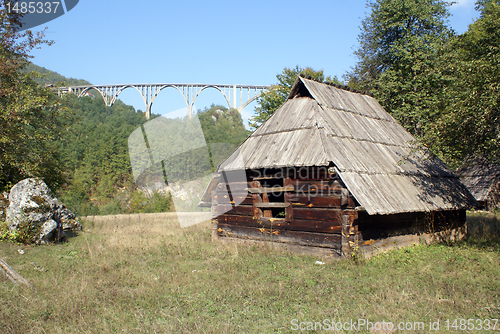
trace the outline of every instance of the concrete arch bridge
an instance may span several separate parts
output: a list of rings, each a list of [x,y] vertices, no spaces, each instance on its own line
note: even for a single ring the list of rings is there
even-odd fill
[[[88,95],[90,90],[94,89],[99,92],[107,106],[112,106],[116,101],[121,92],[128,88],[134,88],[140,93],[145,105],[146,116],[148,119],[151,115],[151,109],[154,102],[159,93],[163,90],[171,87],[180,92],[183,97],[188,109],[188,116],[191,117],[193,106],[200,93],[205,90],[211,88],[215,89],[222,93],[227,103],[229,108],[234,108],[240,111],[259,97],[268,86],[246,85],[231,85],[209,84],[176,84],[169,83],[165,84],[126,84],[104,85],[87,85],[55,88],[60,96],[67,93],[72,93],[80,97]]]

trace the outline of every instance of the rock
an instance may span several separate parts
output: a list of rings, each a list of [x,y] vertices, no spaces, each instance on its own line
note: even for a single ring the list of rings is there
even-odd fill
[[[43,224],[39,233],[39,243],[46,243],[50,241],[52,236],[56,233],[61,233],[61,230],[62,226],[52,219],[46,220]]]
[[[48,187],[43,181],[33,178],[28,178],[17,183],[11,190],[9,196],[9,205],[6,210],[6,219],[10,232],[23,230],[33,234],[33,241],[37,243],[46,243],[53,240],[58,240],[64,236],[63,229],[72,229],[81,230],[81,224],[75,219],[75,215],[54,197]]]
[[[60,205],[54,213],[54,219],[62,223],[62,229],[65,230],[81,230],[82,228],[81,223],[79,223],[76,219],[75,215],[67,208],[66,208],[64,204],[60,204]]]

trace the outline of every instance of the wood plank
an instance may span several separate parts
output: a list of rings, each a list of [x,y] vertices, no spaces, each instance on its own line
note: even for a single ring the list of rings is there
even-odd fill
[[[293,194],[290,192],[288,192],[284,194],[284,203],[289,204],[285,209],[285,219],[288,223],[293,221],[293,208],[290,204],[290,198],[291,200]],[[286,187],[292,186],[292,180],[288,177],[284,179],[283,184]]]
[[[255,206],[259,208],[286,208],[290,206],[292,204],[288,203],[270,202],[263,202],[261,203],[256,203]]]
[[[229,186],[229,190],[232,192],[238,192],[243,191],[250,186],[251,186],[248,182],[244,181],[246,182],[231,182],[227,183],[221,182],[217,184],[216,189],[221,190],[227,190],[227,186]]]
[[[288,225],[288,224],[284,218],[273,218],[263,217],[255,222],[261,227],[263,227],[275,229],[286,229]]]
[[[347,206],[349,203],[349,191],[347,189],[343,188],[341,190],[341,202],[342,206]]]
[[[21,285],[33,290],[35,290],[35,288],[23,277],[19,274],[2,259],[0,259],[0,266],[1,272],[5,274],[7,278],[17,285]]]
[[[237,206],[227,205],[228,204],[224,205],[218,204],[215,210],[217,216],[227,213],[227,214],[238,215],[243,215],[251,217],[253,217],[254,213],[253,210],[253,206],[249,205],[241,205]]]
[[[341,237],[339,234],[313,233],[300,231],[278,230],[274,230],[263,228],[258,228],[242,226],[232,226],[219,223],[217,227],[217,235],[220,237],[228,237],[266,241],[270,241],[308,246],[320,247],[336,249],[341,249]]]
[[[293,196],[290,200],[294,207],[307,207],[330,208],[341,208],[341,197],[335,196],[327,197],[305,196]]]
[[[228,191],[226,188],[222,188],[220,189],[216,187],[215,189],[215,193],[219,195],[226,195],[229,193],[231,193],[233,195],[238,194],[243,195],[248,194],[248,191],[246,189],[236,190],[232,189]]]
[[[283,218],[269,218],[263,217],[259,219],[255,219],[251,217],[247,216],[232,215],[224,214],[217,217],[218,222],[222,224],[237,226],[245,226],[249,227],[262,228],[262,227],[271,229],[282,229],[286,228],[287,224]]]
[[[254,219],[258,219],[262,217],[263,215],[263,211],[254,205],[262,202],[262,198],[260,194],[254,193],[256,194],[252,194],[253,202],[253,217]],[[258,181],[252,181],[251,185],[255,188],[259,188],[260,186],[260,182]]]
[[[265,187],[259,188],[247,188],[246,190],[251,193],[254,194],[273,193],[277,193],[290,191],[294,191],[294,187],[293,186],[289,186],[287,187],[279,187],[263,188]]]
[[[263,176],[259,177],[254,177],[253,179],[254,181],[267,180],[279,180],[283,177],[271,176]]]
[[[296,219],[292,222],[288,222],[282,218],[267,218],[263,217],[258,220],[248,216],[232,215],[227,213],[218,217],[217,216],[218,223],[235,226],[243,226],[259,228],[263,228],[281,230],[306,231],[318,233],[327,233],[340,234],[341,230],[341,223],[328,221],[298,220]]]
[[[229,194],[218,194],[216,192],[212,198],[220,204],[224,204],[251,205],[253,202],[251,195],[246,192],[244,194],[240,193],[236,193],[232,192],[231,195],[233,199],[233,201],[230,200]]]
[[[311,193],[307,194],[294,194],[290,199],[290,201],[295,208],[300,206],[305,207],[332,208],[337,208],[344,207],[350,209],[355,209],[356,205],[353,197],[349,195],[348,197],[334,196],[323,196],[320,194],[316,194]],[[348,199],[346,203],[346,198]]]
[[[342,210],[338,209],[314,208],[310,208],[294,207],[294,219],[313,220],[327,221],[336,222],[341,222]]]
[[[357,219],[358,219],[358,211],[354,210],[356,209],[349,209],[351,208],[342,210],[342,214],[345,215],[349,215],[350,217],[350,221],[352,222]]]
[[[277,222],[283,222],[286,220],[283,218],[273,218],[263,217],[259,220],[262,220],[264,222],[270,222],[274,224]]]
[[[305,193],[313,193],[319,196],[341,196],[342,192],[342,188],[338,182],[334,182],[327,180],[316,180],[312,181],[306,180],[293,180],[292,182],[295,188],[295,192],[300,194]]]
[[[211,195],[212,200],[211,201],[211,213],[212,217],[216,217],[217,216],[216,212],[217,206],[218,204],[217,199],[215,195],[215,190],[212,190]]]
[[[289,223],[289,225],[285,226],[285,229],[290,230],[302,231],[306,231],[318,233],[326,233],[341,234],[341,224],[337,222],[324,221],[302,220],[295,219],[293,222]]]
[[[254,203],[254,206],[257,207],[258,207],[257,204],[268,203],[269,203],[269,197],[267,193],[262,193],[261,195],[262,199],[262,203]],[[263,217],[273,218],[272,211],[268,209],[267,209],[265,210],[263,210]]]
[[[342,227],[341,240],[341,244],[342,256],[347,257],[351,256],[352,252],[352,248],[350,244],[349,243],[349,236],[348,232],[350,227],[350,216],[348,215],[342,215]]]

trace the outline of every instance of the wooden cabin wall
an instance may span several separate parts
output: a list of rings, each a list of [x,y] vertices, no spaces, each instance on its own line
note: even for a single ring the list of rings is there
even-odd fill
[[[456,228],[460,228],[464,226],[466,218],[466,209],[461,210],[439,211],[429,212],[405,213],[389,215],[369,215],[365,212],[359,212],[358,215],[359,242],[363,242],[371,239],[375,240],[390,237],[409,234],[434,233]]]
[[[215,236],[222,238],[232,238],[278,242],[297,245],[328,248],[338,255],[349,256],[354,248],[365,241],[410,234],[433,233],[464,226],[466,215],[465,210],[440,211],[427,213],[405,213],[389,215],[370,215],[362,211],[358,212],[354,209],[359,205],[334,173],[329,173],[326,167],[312,167],[305,169],[268,170],[247,171],[247,180],[237,182],[219,182],[212,194],[212,208],[216,221]],[[273,196],[269,189],[279,189],[280,196]]]
[[[253,171],[247,171],[247,180],[243,182],[220,182],[212,194],[212,209],[217,217],[216,236],[288,243],[299,245],[329,248],[340,254],[348,255],[353,246],[357,244],[357,213],[354,209],[356,205],[355,200],[337,178],[336,173],[329,173],[327,167],[311,167],[296,169],[272,169]]]

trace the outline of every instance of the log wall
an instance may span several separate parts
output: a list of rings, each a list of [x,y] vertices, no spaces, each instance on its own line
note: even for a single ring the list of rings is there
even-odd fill
[[[301,173],[292,169],[285,171],[260,171],[249,173],[246,182],[219,183],[212,195],[212,208],[216,221],[216,236],[220,238],[235,238],[277,242],[333,249],[340,256],[347,249],[352,248],[356,241],[357,228],[356,223],[357,213],[354,209],[356,204],[354,199],[339,181],[334,173],[328,173],[326,167],[321,168],[313,168]]]

